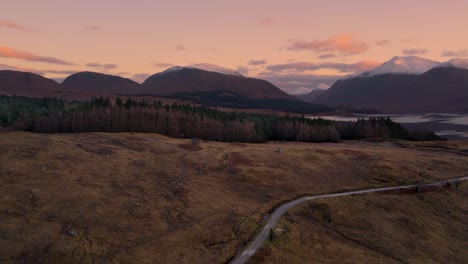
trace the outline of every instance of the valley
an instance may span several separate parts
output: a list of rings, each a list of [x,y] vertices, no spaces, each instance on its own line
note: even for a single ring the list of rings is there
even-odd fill
[[[195,148],[188,139],[173,139],[154,134],[119,133],[41,134],[21,132],[2,132],[0,136],[0,220],[0,254],[2,263],[32,262],[37,261],[51,263],[102,262],[137,263],[220,263],[228,261],[262,226],[264,216],[277,205],[300,196],[406,184],[425,183],[464,176],[468,170],[468,156],[462,155],[468,148],[467,142],[416,142],[394,141],[379,143],[360,141],[315,144],[291,142],[272,142],[263,144],[225,143],[203,141]],[[385,195],[386,199],[378,199],[378,206],[390,210],[410,210],[419,217],[406,216],[407,224],[424,219],[429,220],[449,203],[453,204],[450,210],[458,217],[467,217],[459,208],[466,208],[466,183],[457,189],[425,194],[426,203],[415,195]],[[288,227],[283,237],[266,248],[267,255],[254,257],[253,261],[281,262],[289,254],[310,258],[307,254],[309,242],[300,243],[299,230],[310,224],[310,218],[286,217]],[[335,198],[329,204],[334,225],[324,230],[320,225],[312,232],[341,232],[346,225],[349,232],[357,232],[361,226],[347,225],[339,214],[348,214]],[[418,224],[418,232],[435,232],[451,237],[451,241],[461,243],[467,234],[435,224]],[[434,249],[433,244],[422,243],[424,236],[413,235],[412,239],[418,243],[418,252],[429,255]],[[354,203],[353,207],[376,206],[365,202],[375,196],[339,200],[346,204]],[[350,248],[350,242],[344,241],[340,246],[377,257],[371,250],[362,247]],[[282,250],[286,239],[293,239],[302,245],[293,244],[295,249]],[[459,218],[442,216],[447,226],[456,224]],[[379,237],[379,228],[366,229],[366,236]],[[413,201],[401,209],[394,206],[395,200]],[[401,248],[399,240],[387,240],[387,244],[396,249]],[[391,224],[395,221],[388,215],[381,215]],[[324,236],[322,244],[337,238]],[[300,214],[301,208],[292,209],[292,215]],[[320,214],[322,208],[309,213]],[[462,253],[457,258],[467,258]]]
[[[441,1],[304,1],[144,1],[59,1],[3,1],[1,5],[0,34],[0,264],[192,264],[413,263],[417,264],[468,263],[468,75],[467,0]]]

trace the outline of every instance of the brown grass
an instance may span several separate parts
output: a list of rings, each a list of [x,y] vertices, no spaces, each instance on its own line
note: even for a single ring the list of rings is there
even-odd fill
[[[375,194],[337,198],[307,203],[291,210],[281,221],[280,225],[286,230],[266,246],[270,253],[266,258],[263,253],[258,257],[253,258],[249,263],[468,263],[467,241],[468,231],[465,226],[468,221],[468,203],[466,199],[468,192],[468,184],[464,183],[457,188],[453,188],[449,190],[428,190],[422,193],[409,195],[394,194],[383,197],[379,194]]]
[[[185,144],[179,144],[178,147],[189,151],[199,151],[203,149],[200,146],[192,144],[187,143]]]
[[[236,251],[255,231],[262,218],[275,204],[302,195],[396,184],[421,182],[461,176],[468,170],[468,157],[448,152],[424,150],[364,142],[343,142],[339,144],[274,143],[237,145],[228,143],[202,142],[200,151],[188,151],[178,145],[186,144],[187,140],[172,139],[152,134],[109,134],[101,133],[48,135],[17,132],[3,132],[0,136],[0,263],[196,263],[221,263],[229,259]],[[68,235],[64,230],[69,226],[76,230],[77,237]],[[385,202],[384,207],[393,210],[393,205]],[[272,248],[271,257],[276,256],[276,250]],[[275,151],[281,147],[281,154]]]

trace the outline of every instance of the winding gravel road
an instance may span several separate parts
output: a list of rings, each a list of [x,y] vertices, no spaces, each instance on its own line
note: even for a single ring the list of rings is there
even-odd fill
[[[259,248],[263,245],[263,243],[270,234],[270,229],[274,228],[281,216],[293,207],[304,202],[317,199],[338,197],[345,196],[379,192],[384,191],[401,190],[422,187],[441,187],[449,183],[452,184],[463,181],[468,180],[468,176],[459,178],[449,179],[433,183],[420,185],[411,185],[387,187],[353,191],[338,193],[326,194],[303,197],[284,204],[279,207],[273,212],[265,226],[252,243],[236,258],[230,263],[235,264],[242,264],[247,262],[250,257],[254,255]]]

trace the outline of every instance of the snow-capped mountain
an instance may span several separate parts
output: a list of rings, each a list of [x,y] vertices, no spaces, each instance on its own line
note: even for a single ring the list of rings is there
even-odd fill
[[[356,76],[363,77],[370,77],[378,75],[389,74],[415,74],[417,75],[422,74],[435,67],[439,66],[442,63],[426,59],[415,56],[395,56],[390,60],[375,68],[369,71],[367,71]]]
[[[328,89],[332,86],[324,83],[321,83],[316,86],[317,87],[310,88],[304,87],[300,87],[289,94],[297,96],[298,95],[304,95],[312,92],[318,90],[323,91]]]
[[[217,65],[206,63],[201,63],[199,64],[195,64],[187,66],[175,66],[168,69],[163,72],[164,73],[180,71],[184,69],[197,69],[206,71],[219,73],[221,74],[234,76],[241,77],[245,77],[238,72],[231,69],[225,68]]]
[[[292,95],[302,95],[310,93],[313,89],[311,88],[301,87],[297,89],[290,93]]]
[[[439,112],[461,112],[468,111],[468,59],[454,59],[442,63],[413,56],[406,57],[395,57],[372,70],[339,80],[329,89],[321,95],[316,98],[311,102],[331,106],[350,106],[358,108],[367,108],[376,109],[388,113],[416,113]]]

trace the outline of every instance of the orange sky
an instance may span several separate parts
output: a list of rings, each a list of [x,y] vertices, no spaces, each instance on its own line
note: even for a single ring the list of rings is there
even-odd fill
[[[303,0],[277,1],[273,0],[243,1],[200,0],[196,1],[104,0],[61,0],[17,1],[2,1],[0,19],[0,68],[34,71],[52,78],[61,79],[74,72],[86,70],[111,73],[139,80],[173,65],[184,65],[207,62],[230,68],[237,69],[246,75],[266,78],[289,92],[301,87],[312,87],[320,83],[330,83],[338,76],[352,73],[372,67],[397,55],[415,55],[440,61],[468,56],[468,0],[440,1],[436,0],[388,1],[365,0],[341,1],[331,0],[325,1]]]

